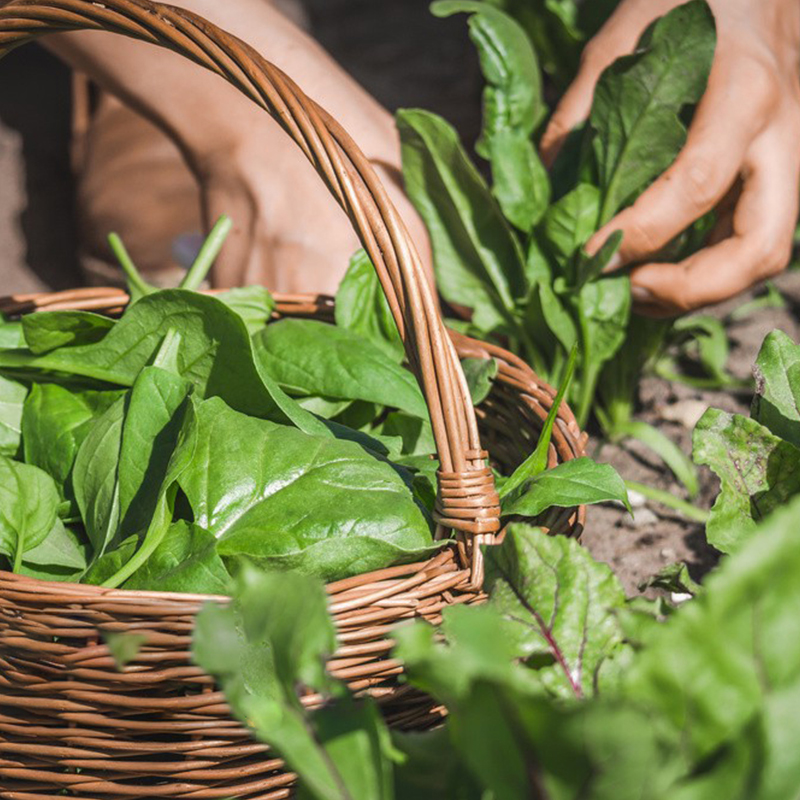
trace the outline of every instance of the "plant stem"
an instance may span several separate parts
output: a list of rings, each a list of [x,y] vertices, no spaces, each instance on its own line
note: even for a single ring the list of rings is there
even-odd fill
[[[579,427],[583,428],[586,424],[589,416],[599,374],[597,368],[591,365],[587,365],[584,369],[580,386],[580,390],[578,406],[576,413],[576,417]]]
[[[625,480],[626,488],[636,492],[653,501],[677,511],[690,520],[704,524],[708,523],[709,512],[679,498],[666,491],[633,481]]]
[[[126,276],[130,287],[134,289],[142,296],[152,293],[155,290],[143,279],[130,256],[124,244],[118,234],[111,232],[108,237],[108,241],[115,256],[119,262]]]
[[[23,542],[18,542],[15,552],[14,560],[12,568],[12,573],[18,574],[22,566],[23,550]]]
[[[232,227],[232,219],[223,213],[217,221],[203,244],[194,262],[180,283],[179,288],[193,290],[197,290],[205,279],[210,269],[218,255]]]
[[[546,365],[539,351],[524,326],[520,325],[518,328],[520,338],[527,354],[529,363],[532,363],[534,369],[538,376],[548,381],[552,379],[548,373]]]

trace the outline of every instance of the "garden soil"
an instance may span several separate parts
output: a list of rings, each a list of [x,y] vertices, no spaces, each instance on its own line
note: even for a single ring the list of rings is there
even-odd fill
[[[78,284],[69,156],[70,80],[68,71],[39,47],[26,47],[9,55],[0,66],[0,294],[62,288]],[[436,20],[429,14],[427,0],[304,0],[312,32],[345,68],[388,108],[423,107],[443,115],[457,127],[465,142],[474,142],[479,131],[481,82],[474,50],[467,37],[463,19]],[[697,579],[714,566],[718,555],[705,543],[702,526],[651,502],[636,506],[633,518],[621,509],[609,506],[591,508],[583,541],[593,554],[613,567],[630,593],[667,564],[683,560]],[[691,430],[700,413],[707,405],[747,414],[751,392],[702,391],[650,377],[642,383],[640,417],[660,428],[687,452],[691,452]],[[729,367],[734,376],[746,379],[764,336],[776,327],[800,340],[800,272],[791,270],[774,282],[786,298],[786,308],[764,309],[728,326],[732,349]],[[669,472],[643,447],[636,445],[602,445],[593,437],[589,450],[615,466],[626,478],[661,488],[681,497],[686,497]],[[717,482],[709,471],[703,468],[698,506],[708,509],[717,491]],[[722,319],[740,303],[752,294],[708,312]]]

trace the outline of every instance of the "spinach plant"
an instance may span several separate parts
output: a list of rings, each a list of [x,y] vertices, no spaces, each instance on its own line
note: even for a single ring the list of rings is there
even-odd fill
[[[756,392],[752,404],[750,417],[710,408],[699,421],[694,432],[694,457],[697,463],[709,466],[721,480],[721,491],[711,511],[707,527],[708,541],[721,551],[728,552],[739,548],[761,521],[800,492],[800,347],[782,332],[775,330],[766,337],[754,366]]]
[[[796,536],[800,498],[796,498],[754,529],[731,522],[730,535],[742,545],[706,580],[703,591],[676,609],[662,600],[627,599],[612,572],[573,541],[545,535],[526,525],[512,525],[502,546],[487,549],[487,604],[446,608],[439,631],[423,621],[399,625],[393,633],[408,683],[429,693],[449,711],[443,727],[423,733],[389,732],[370,700],[356,699],[323,672],[322,661],[336,647],[321,585],[300,576],[248,573],[239,576],[233,607],[209,606],[201,613],[195,633],[194,654],[199,665],[218,677],[234,710],[261,740],[275,747],[299,778],[298,796],[334,800],[441,798],[575,800],[746,798],[781,799],[795,797],[800,776],[800,756],[794,744],[800,734],[800,650],[790,635],[800,596],[800,539]],[[318,711],[302,710],[297,689],[319,691],[325,703]]]
[[[706,2],[694,0],[671,11],[648,28],[633,54],[612,64],[599,79],[588,123],[571,134],[549,176],[538,157],[535,141],[548,114],[537,52],[552,67],[559,53],[543,39],[547,26],[536,28],[545,18],[579,42],[577,20],[595,4],[487,2],[476,0],[437,0],[431,10],[441,17],[465,11],[485,79],[482,134],[475,148],[492,177],[488,181],[461,144],[455,130],[442,118],[422,110],[398,111],[406,190],[426,223],[432,242],[435,270],[440,292],[455,311],[469,309],[469,316],[451,319],[451,326],[506,345],[526,359],[541,376],[556,386],[563,378],[570,350],[577,344],[580,355],[568,398],[583,426],[593,411],[608,437],[635,436],[657,451],[693,493],[697,487],[693,463],[660,432],[630,418],[641,370],[663,359],[665,350],[678,337],[698,341],[701,363],[715,381],[724,381],[725,333],[706,320],[670,324],[632,318],[629,279],[622,273],[603,273],[619,246],[621,234],[615,233],[591,258],[582,247],[592,234],[637,197],[674,159],[685,141],[687,116],[704,91],[715,48],[715,23]],[[669,257],[682,258],[697,247],[709,220],[703,220],[669,246]],[[524,26],[502,10],[516,11]]]
[[[438,462],[425,400],[412,374],[403,364],[403,347],[372,268],[363,252],[354,257],[337,297],[335,326],[307,318],[271,321],[274,299],[261,287],[234,289],[211,296],[197,293],[231,223],[221,219],[179,288],[158,290],[145,284],[118,238],[111,239],[128,278],[132,301],[119,320],[81,311],[44,312],[0,324],[0,565],[31,576],[141,589],[225,593],[232,575],[255,565],[332,580],[398,563],[425,559],[442,545],[431,540]],[[552,418],[532,455],[508,478],[502,513],[535,517],[553,506],[627,499],[623,483],[612,469],[581,458],[544,472]],[[472,358],[463,363],[474,402],[481,402],[491,390],[498,364]]]

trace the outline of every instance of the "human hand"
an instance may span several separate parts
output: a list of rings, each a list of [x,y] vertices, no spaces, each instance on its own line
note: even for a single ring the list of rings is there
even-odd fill
[[[198,182],[207,227],[223,212],[234,219],[234,227],[210,276],[215,287],[259,282],[278,292],[334,292],[358,243],[350,224],[302,152],[267,114],[231,86],[174,53],[107,33],[81,32],[49,37],[43,41],[55,52],[155,124],[177,144]],[[391,115],[370,97],[309,37],[264,0],[241,0],[220,5],[216,0],[183,0],[182,7],[200,14],[245,40],[288,74],[343,125],[376,168],[391,198],[421,251],[424,262],[430,262],[424,228],[399,184],[400,142]]]
[[[696,109],[685,146],[673,164],[629,207],[603,226],[587,243],[587,250],[593,254],[616,229],[624,232],[621,247],[609,270],[636,263],[630,274],[636,310],[655,316],[670,316],[724,300],[781,271],[789,261],[797,217],[800,180],[800,14],[799,0],[709,0],[717,26],[717,47],[706,93]],[[588,117],[595,85],[604,69],[620,56],[631,53],[648,24],[682,2],[678,0],[624,0],[584,51],[580,71],[556,110],[541,142],[542,156],[550,165],[568,133]],[[657,254],[671,239],[715,207],[718,219],[705,248],[678,264],[658,263]]]

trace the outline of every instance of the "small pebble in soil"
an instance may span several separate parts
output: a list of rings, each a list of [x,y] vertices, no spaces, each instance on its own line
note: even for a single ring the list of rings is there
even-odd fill
[[[630,505],[633,509],[645,507],[646,502],[645,496],[634,490],[630,489],[628,491],[628,497]]]
[[[635,508],[634,507],[632,519],[629,515],[624,524],[629,527],[641,527],[658,522],[658,517],[651,509],[645,507]]]
[[[708,408],[708,404],[703,400],[691,398],[687,398],[668,405],[663,406],[658,409],[658,414],[662,420],[678,423],[689,430],[693,430],[702,416]]]

